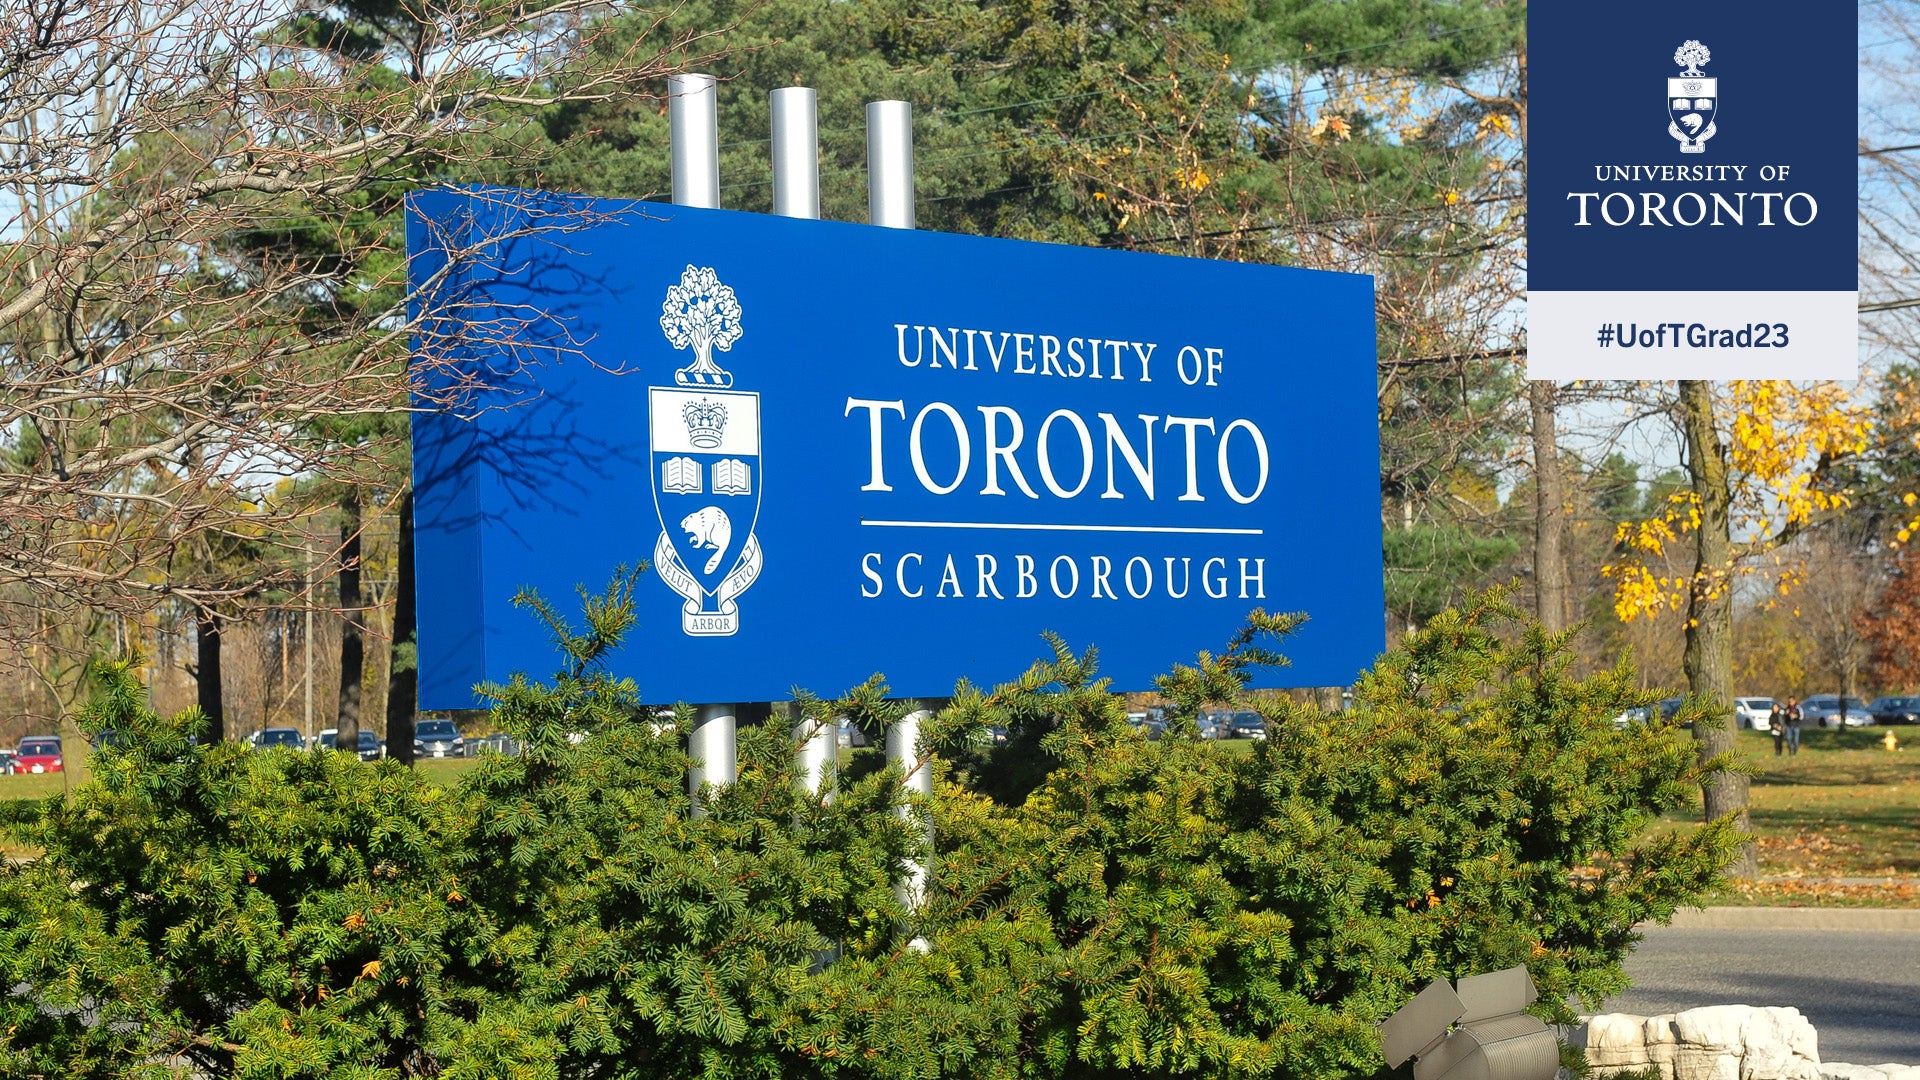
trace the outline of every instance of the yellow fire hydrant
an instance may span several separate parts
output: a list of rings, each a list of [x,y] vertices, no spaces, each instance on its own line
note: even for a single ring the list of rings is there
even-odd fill
[[[1888,752],[1896,751],[1900,748],[1894,732],[1889,730],[1884,733],[1883,742],[1884,747]]]

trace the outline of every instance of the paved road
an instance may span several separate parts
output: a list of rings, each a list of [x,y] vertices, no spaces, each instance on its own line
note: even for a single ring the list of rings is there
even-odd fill
[[[1891,1062],[1920,1066],[1920,929],[1810,929],[1803,926],[1766,925],[1741,927],[1651,927],[1625,967],[1635,987],[1606,1003],[1602,1010],[1651,1015],[1718,1003],[1797,1007],[1818,1031],[1821,1060],[1868,1065]]]

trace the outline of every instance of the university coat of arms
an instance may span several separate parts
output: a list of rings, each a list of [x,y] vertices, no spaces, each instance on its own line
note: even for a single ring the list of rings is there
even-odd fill
[[[1668,133],[1680,142],[1682,153],[1704,153],[1706,142],[1717,133],[1715,119],[1718,101],[1717,78],[1705,77],[1700,68],[1711,60],[1710,50],[1697,40],[1688,39],[1675,51],[1674,62],[1683,68],[1679,77],[1667,79],[1667,110],[1670,120]]]
[[[761,571],[762,553],[754,533],[761,493],[760,399],[757,393],[733,390],[733,375],[713,362],[714,350],[729,351],[742,334],[739,304],[732,289],[719,281],[713,268],[688,266],[664,301],[659,325],[675,349],[693,349],[694,363],[675,371],[675,387],[649,386],[649,414],[652,487],[662,531],[654,550],[654,565],[662,580],[682,598],[682,631],[691,636],[733,635],[741,625],[737,598],[750,587]]]

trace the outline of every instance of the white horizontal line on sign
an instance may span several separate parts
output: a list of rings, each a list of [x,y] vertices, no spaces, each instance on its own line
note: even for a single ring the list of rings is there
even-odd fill
[[[1254,528],[1232,528],[1032,523],[968,522],[882,520],[862,520],[861,525],[874,527],[965,529],[997,529],[1027,531],[1101,532],[1239,535],[1263,535],[1265,530]]]

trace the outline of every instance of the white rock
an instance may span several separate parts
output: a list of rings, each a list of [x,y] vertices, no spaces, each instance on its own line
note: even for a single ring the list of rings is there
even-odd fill
[[[1665,1080],[1920,1080],[1920,1069],[1908,1071],[1905,1066],[1847,1067],[1859,1071],[1856,1076],[1821,1070],[1816,1030],[1796,1008],[1725,1005],[1688,1010],[1675,1014],[1643,1018],[1619,1013],[1590,1017],[1585,1029],[1569,1041],[1583,1049],[1596,1078],[1651,1067]]]
[[[1603,1014],[1591,1018],[1586,1026],[1584,1044],[1587,1062],[1604,1076],[1617,1071],[1630,1071],[1644,1068],[1651,1063],[1643,1036],[1643,1021],[1641,1017],[1625,1014]]]
[[[1621,1047],[1643,1045],[1645,1041],[1643,1031],[1646,1021],[1640,1016],[1614,1013],[1597,1015],[1590,1018],[1585,1026],[1584,1047],[1591,1049],[1609,1049]]]
[[[1632,1046],[1596,1049],[1589,1046],[1586,1052],[1588,1064],[1597,1070],[1610,1071],[1628,1071],[1642,1069],[1654,1063],[1649,1056],[1644,1046],[1636,1044]]]
[[[1817,1061],[1817,1038],[1811,1025],[1795,1008],[1767,1007],[1752,1009],[1741,1032],[1742,1057],[1740,1067],[1741,1080],[1819,1080]]]
[[[1743,1046],[1743,1031],[1754,1010],[1750,1005],[1721,1005],[1690,1009],[1675,1014],[1675,1022],[1680,1042],[1697,1047],[1736,1051]]]
[[[1676,1080],[1741,1080],[1739,1056],[1724,1046],[1696,1044],[1684,1041],[1677,1049],[1674,1056],[1673,1069]]]

